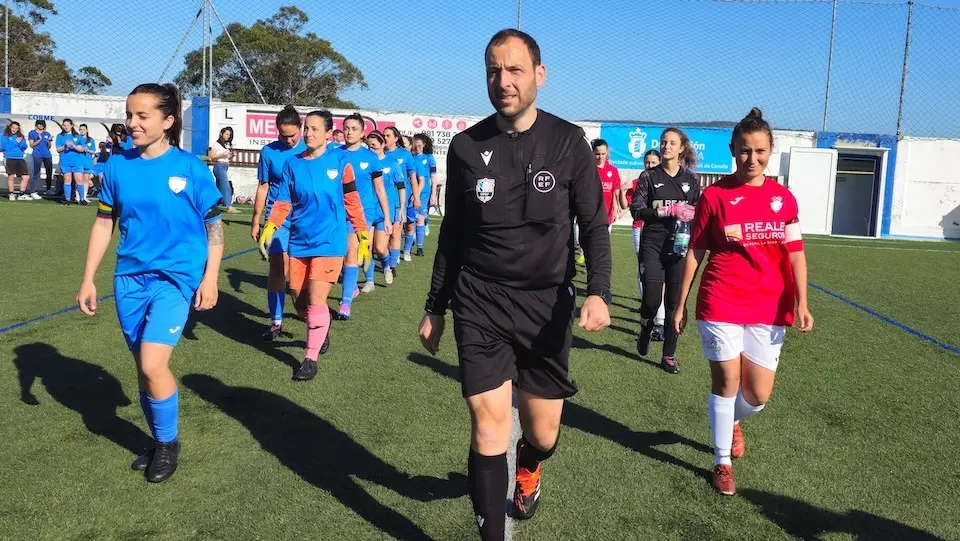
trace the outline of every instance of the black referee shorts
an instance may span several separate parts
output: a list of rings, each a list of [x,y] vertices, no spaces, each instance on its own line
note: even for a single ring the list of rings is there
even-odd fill
[[[457,343],[463,397],[468,397],[500,387],[506,380],[512,380],[517,388],[538,397],[553,399],[570,398],[578,389],[568,378],[568,362],[572,339],[572,326],[576,301],[575,291],[570,284],[542,290],[521,290],[493,284],[462,270],[459,275],[452,307],[455,339]]]

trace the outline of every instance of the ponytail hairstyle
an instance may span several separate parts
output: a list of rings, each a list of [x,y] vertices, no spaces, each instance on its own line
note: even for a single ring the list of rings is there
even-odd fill
[[[334,124],[333,117],[331,113],[327,110],[315,110],[305,115],[308,117],[313,116],[320,117],[324,122],[324,127],[325,131],[329,132],[333,128]]]
[[[173,116],[173,124],[164,132],[170,145],[180,149],[183,128],[183,123],[180,91],[174,84],[166,84],[146,83],[137,86],[129,95],[144,94],[152,94],[157,100],[157,108],[165,118]]]
[[[367,135],[367,138],[371,138],[371,137],[376,139],[382,144],[386,143],[382,133],[381,132],[377,130],[373,130],[370,134]]]
[[[302,121],[300,115],[293,105],[286,105],[277,115],[275,121],[276,126],[286,125],[295,126],[299,129],[302,129]]]
[[[743,135],[758,132],[764,132],[768,136],[772,153],[774,140],[771,128],[768,122],[763,119],[762,111],[758,107],[753,107],[749,113],[735,126],[731,139],[730,146],[731,152],[734,152],[734,145]]]
[[[678,157],[679,164],[686,169],[691,170],[695,169],[698,162],[698,152],[692,147],[691,142],[687,135],[680,129],[675,127],[668,127],[662,132],[661,137],[662,139],[663,134],[670,132],[677,134],[680,139],[683,150]]]
[[[71,124],[71,129],[69,133],[74,136],[77,136],[76,126],[73,121],[69,118],[64,118],[61,124],[68,122],[72,123]]]
[[[424,133],[419,133],[414,135],[414,139],[422,141],[424,145],[423,154],[433,154],[433,144],[432,140],[429,136]]]
[[[393,133],[397,140],[397,148],[406,148],[405,143],[403,137],[399,131],[395,126],[389,126],[384,128],[384,132],[389,131]]]

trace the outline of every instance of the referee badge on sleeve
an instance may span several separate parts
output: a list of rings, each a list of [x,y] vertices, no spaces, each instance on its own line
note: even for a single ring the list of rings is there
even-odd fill
[[[173,192],[178,194],[185,189],[187,183],[187,179],[183,177],[173,176],[168,178],[168,185]]]
[[[488,178],[477,179],[476,188],[476,192],[477,198],[480,202],[485,203],[489,201],[493,198],[495,189],[495,179]]]

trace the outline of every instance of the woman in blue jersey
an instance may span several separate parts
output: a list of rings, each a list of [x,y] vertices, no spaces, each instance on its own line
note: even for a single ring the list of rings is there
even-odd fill
[[[398,162],[395,156],[386,154],[385,149],[385,135],[375,130],[367,138],[368,147],[380,158],[383,177],[383,182],[387,195],[390,215],[387,219],[392,223],[392,232],[387,240],[388,246],[384,253],[380,258],[385,281],[388,285],[393,283],[394,276],[393,267],[397,262],[392,262],[393,251],[390,244],[399,240],[401,202],[405,200],[406,188],[406,168]],[[367,267],[367,279],[370,284],[373,279],[373,265]]]
[[[106,163],[110,157],[110,153],[107,147],[107,142],[100,141],[99,146],[99,150],[94,157],[94,168],[93,172],[94,176],[95,188],[91,192],[99,191],[99,187],[102,186],[104,168]],[[90,194],[95,196],[95,193]]]
[[[365,125],[362,115],[353,114],[346,117],[343,122],[343,129],[346,143],[342,150],[344,160],[351,163],[356,177],[356,185],[373,242],[373,250],[379,257],[387,254],[387,239],[392,231],[392,222],[389,218],[389,207],[380,167],[380,158],[369,149],[363,146]],[[351,318],[352,301],[358,292],[356,288],[359,271],[360,256],[357,242],[354,236],[350,235],[347,254],[344,265],[343,296],[337,317],[343,321]],[[368,293],[374,291],[375,286],[372,280],[368,280],[362,291]]]
[[[341,151],[329,149],[327,140],[333,125],[332,115],[326,110],[310,112],[306,117],[304,128],[305,151],[290,158],[284,164],[279,190],[260,238],[261,246],[269,244],[275,232],[285,224],[289,224],[290,287],[297,311],[307,322],[306,350],[303,362],[294,372],[293,380],[310,380],[316,376],[318,355],[328,347],[330,313],[327,303],[330,291],[339,278],[347,251],[348,219],[362,255],[369,252],[369,234],[356,184],[353,166]]]
[[[79,124],[79,135],[77,149],[79,153],[79,161],[82,171],[80,178],[77,182],[78,190],[81,205],[88,205],[87,193],[92,189],[93,183],[93,174],[94,166],[93,159],[97,149],[95,140],[90,136],[87,124]],[[83,188],[81,190],[81,180]]]
[[[413,184],[416,180],[416,167],[411,152],[404,146],[404,139],[397,128],[391,126],[384,129],[385,155],[395,163],[398,168],[398,174],[404,179],[404,189],[398,189],[398,205],[395,209],[394,216],[394,225],[389,244],[389,256],[388,266],[390,270],[390,275],[385,274],[385,279],[389,285],[396,276],[396,269],[399,261],[403,239],[403,224],[406,220],[408,203],[413,192]]]
[[[5,158],[5,168],[8,178],[9,201],[21,200],[30,200],[34,199],[27,193],[30,177],[25,158],[25,151],[27,147],[27,142],[18,122],[12,121],[6,127],[0,140],[0,148]],[[15,180],[18,175],[21,179],[20,189],[15,191]]]
[[[432,187],[436,179],[436,162],[433,156],[432,140],[425,134],[420,133],[413,136],[413,152],[417,173],[418,184],[414,188],[417,198],[412,202],[416,211],[415,226],[408,223],[408,235],[405,248],[404,261],[410,261],[410,253],[414,239],[411,234],[415,233],[417,247],[416,256],[424,256],[423,245],[430,205]]]
[[[62,132],[56,136],[54,144],[59,156],[59,163],[63,180],[63,199],[61,204],[68,205],[72,202],[73,184],[76,182],[80,202],[85,199],[83,191],[81,154],[77,147],[79,146],[79,136],[71,119],[64,119],[61,124]]]
[[[258,243],[261,229],[260,221],[265,212],[269,216],[273,203],[279,193],[283,167],[287,159],[303,152],[306,148],[302,140],[302,121],[300,115],[293,106],[288,105],[278,113],[275,120],[278,138],[261,149],[259,158],[257,178],[259,182],[255,197],[253,215],[251,225],[251,238]],[[270,342],[281,336],[289,261],[287,253],[287,244],[289,237],[289,227],[285,222],[272,238],[271,244],[261,246],[261,255],[269,260],[269,271],[267,285],[268,307],[271,324],[261,337]]]
[[[126,100],[126,121],[136,148],[113,155],[106,165],[97,216],[91,232],[83,278],[77,297],[80,310],[90,317],[97,311],[97,291],[93,279],[110,243],[115,225],[121,230],[113,285],[120,328],[137,365],[141,406],[156,444],[130,465],[136,471],[145,471],[148,482],[163,482],[176,471],[181,446],[178,437],[178,388],[168,363],[183,330],[191,307],[202,311],[211,309],[218,301],[218,273],[223,253],[224,236],[218,208],[221,198],[209,169],[200,159],[179,147],[182,128],[181,98],[176,86],[151,84],[137,86]]]

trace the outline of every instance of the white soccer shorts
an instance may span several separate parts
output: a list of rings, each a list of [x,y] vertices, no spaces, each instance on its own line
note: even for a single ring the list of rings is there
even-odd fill
[[[713,322],[697,320],[704,356],[711,361],[726,361],[735,359],[742,354],[744,358],[762,367],[773,371],[777,370],[781,350],[786,332],[785,327],[781,326],[753,324],[745,325]]]

